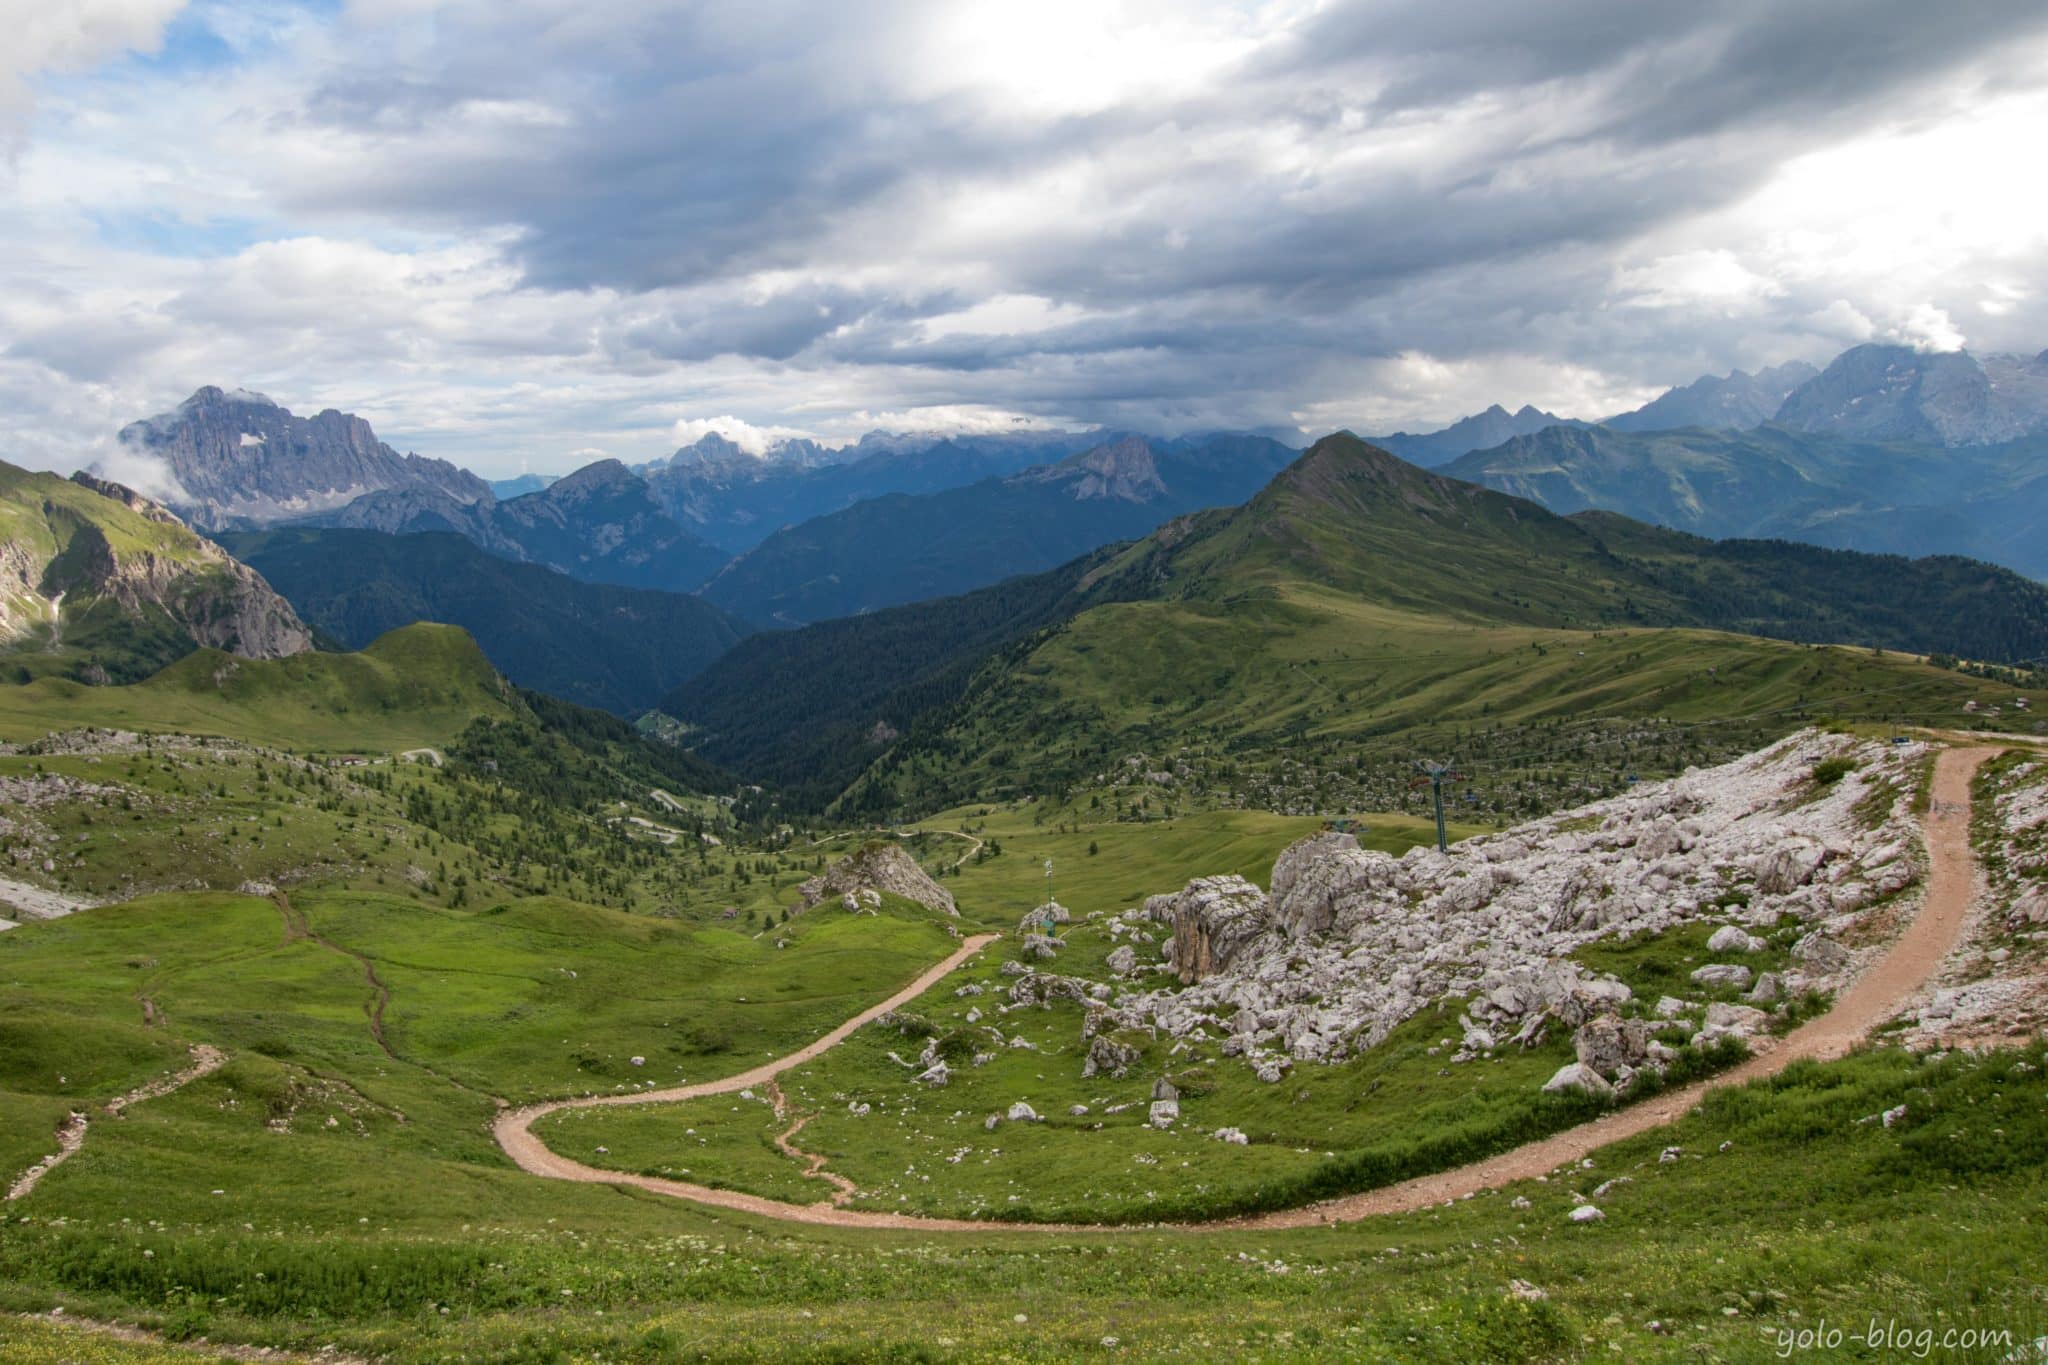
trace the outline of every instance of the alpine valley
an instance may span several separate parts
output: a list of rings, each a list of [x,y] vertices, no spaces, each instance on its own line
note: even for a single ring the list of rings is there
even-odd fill
[[[736,441],[716,432],[669,454],[497,481],[383,443],[363,419],[213,386],[118,433],[120,481],[0,466],[0,1187],[0,1360],[1763,1359],[1816,1323],[1902,1320],[2009,1333],[1985,1359],[2038,1359],[2048,1146],[2048,568],[2034,534],[2048,469],[2048,359],[1861,346],[1830,363],[1703,378],[1601,423],[1502,406],[1420,436],[1043,429]]]

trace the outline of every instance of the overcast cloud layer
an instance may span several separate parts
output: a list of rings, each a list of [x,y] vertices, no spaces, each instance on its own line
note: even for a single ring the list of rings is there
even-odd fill
[[[757,442],[779,432],[843,439],[873,426],[989,429],[1017,423],[1377,431],[1434,426],[1495,401],[1597,418],[1706,372],[1828,356],[1863,339],[2029,352],[2048,346],[2048,9],[2034,0],[1803,0],[1799,3],[1138,3],[960,0],[734,4],[219,0],[0,0],[0,178],[0,457],[66,469],[100,456],[115,429],[208,383],[259,388],[298,411],[360,411],[389,441],[493,473],[565,468],[598,452],[644,460],[714,426]]]

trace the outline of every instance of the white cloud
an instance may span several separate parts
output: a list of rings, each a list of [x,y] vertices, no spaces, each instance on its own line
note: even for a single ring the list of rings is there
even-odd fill
[[[29,106],[33,79],[44,74],[84,70],[129,50],[155,50],[165,26],[183,6],[186,0],[0,0],[0,31],[7,35],[0,47],[0,129]]]
[[[670,439],[676,447],[691,446],[708,434],[716,434],[732,442],[748,455],[763,456],[777,443],[788,439],[810,436],[810,432],[784,426],[762,427],[729,415],[700,419],[679,419],[672,426]]]

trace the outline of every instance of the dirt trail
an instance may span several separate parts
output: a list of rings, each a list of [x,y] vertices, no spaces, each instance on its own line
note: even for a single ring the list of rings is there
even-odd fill
[[[814,1115],[802,1114],[796,1117],[789,1127],[775,1137],[775,1147],[785,1155],[804,1164],[803,1178],[827,1181],[835,1187],[831,1201],[834,1206],[842,1206],[858,1194],[858,1187],[850,1179],[825,1169],[829,1158],[823,1154],[807,1152],[793,1145],[793,1140]],[[766,1086],[778,1118],[785,1116],[789,1107],[778,1083],[772,1080]]]
[[[220,1068],[228,1060],[224,1054],[209,1045],[196,1045],[191,1048],[191,1064],[173,1075],[159,1078],[106,1102],[101,1108],[106,1117],[119,1118],[125,1109],[137,1103],[169,1094],[187,1084]],[[56,1131],[59,1149],[22,1174],[9,1188],[5,1197],[8,1202],[27,1196],[47,1174],[82,1148],[90,1118],[86,1110],[75,1110],[67,1117]]]
[[[1885,955],[1840,995],[1829,1012],[1806,1023],[1775,1045],[1726,1072],[1476,1163],[1331,1201],[1259,1216],[1172,1225],[1187,1230],[1299,1228],[1415,1211],[1549,1172],[1615,1142],[1676,1121],[1694,1109],[1710,1091],[1775,1075],[1797,1059],[1835,1059],[1900,1010],[1935,973],[1957,941],[1979,885],[1969,841],[1970,781],[1993,748],[1945,749],[1937,759],[1927,831],[1930,866],[1922,908]],[[876,1016],[917,996],[995,936],[970,938],[963,948],[899,993],[797,1053],[737,1077],[670,1090],[557,1102],[506,1113],[496,1123],[497,1141],[520,1167],[534,1175],[590,1183],[627,1185],[707,1205],[792,1222],[850,1227],[936,1231],[1008,1231],[1115,1232],[1115,1227],[922,1217],[844,1208],[824,1203],[807,1206],[688,1183],[592,1168],[550,1151],[529,1131],[533,1120],[556,1110],[586,1106],[651,1103],[721,1093],[767,1082],[781,1071],[809,1061]]]
[[[293,905],[285,892],[279,889],[271,897],[283,918],[285,931],[284,944],[306,939],[327,950],[351,959],[361,966],[372,995],[364,1007],[372,1039],[387,1058],[395,1062],[403,1062],[388,1044],[384,1030],[384,1013],[390,999],[390,990],[377,975],[372,961],[364,954],[337,944],[313,930],[307,917]]]

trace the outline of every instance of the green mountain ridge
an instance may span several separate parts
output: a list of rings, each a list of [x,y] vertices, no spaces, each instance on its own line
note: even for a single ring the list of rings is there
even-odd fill
[[[625,715],[647,709],[751,631],[698,596],[586,582],[541,565],[504,560],[451,533],[395,535],[365,530],[290,528],[220,536],[221,543],[268,578],[309,623],[354,649],[397,627],[419,620],[447,622],[467,629],[495,665],[520,686]]]
[[[516,689],[502,678],[467,633],[453,626],[419,622],[390,632],[355,653],[309,652],[275,660],[249,660],[211,649],[193,651],[146,679],[125,685],[95,687],[51,676],[0,691],[0,736],[16,740],[34,739],[61,726],[86,726],[215,736],[283,747],[344,751],[383,751],[448,744],[478,716],[510,718],[525,711]]]
[[[1885,649],[2019,660],[2048,652],[2048,592],[2007,571],[1965,560],[1906,561],[1767,542],[1715,544],[1615,518],[1563,518],[1533,503],[1415,467],[1342,433],[1319,442],[1242,508],[1175,519],[1146,539],[1034,580],[1033,613],[990,623],[927,670],[899,666],[882,693],[855,685],[888,650],[868,617],[773,637],[781,669],[771,689],[758,666],[767,645],[742,646],[665,702],[705,753],[749,776],[763,762],[819,800],[849,766],[805,720],[815,706],[835,707],[832,735],[864,735],[873,764],[838,800],[848,813],[877,814],[1088,784],[1128,757],[1203,745],[1240,767],[1395,747],[1461,728],[1666,716],[1692,725],[1746,717],[1745,741],[1833,695],[1851,713],[1941,710],[1957,719],[1975,684]],[[977,595],[905,609],[884,628],[895,637],[948,630],[948,612],[989,612],[997,600]],[[1818,651],[1757,636],[1861,646]]]

